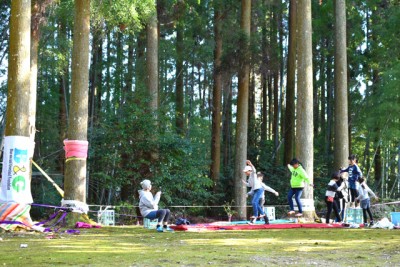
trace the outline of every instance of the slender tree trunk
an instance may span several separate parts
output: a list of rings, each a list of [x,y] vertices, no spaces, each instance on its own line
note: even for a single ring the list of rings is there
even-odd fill
[[[75,12],[73,42],[72,65],[72,82],[71,95],[68,136],[69,140],[87,140],[88,102],[88,74],[89,50],[90,16],[90,0],[75,0]],[[65,180],[65,200],[75,200],[86,203],[86,159],[66,161]]]
[[[289,41],[287,67],[287,82],[286,97],[285,128],[285,132],[284,136],[285,140],[284,164],[288,164],[293,157],[294,153],[295,121],[295,87],[296,79],[295,81],[296,63],[296,44],[297,40],[296,33],[296,22],[297,18],[296,14],[297,6],[297,0],[290,0],[289,19]]]
[[[158,22],[156,9],[155,8],[154,13],[151,17],[149,22],[147,26],[147,59],[146,63],[147,65],[148,81],[147,79],[148,86],[147,84],[150,99],[149,106],[150,111],[153,115],[153,123],[155,130],[155,134],[151,137],[153,141],[156,141],[158,130],[158,115],[157,117],[159,99],[158,88],[159,82],[158,45]],[[150,153],[150,158],[151,162],[156,161],[159,157],[157,149],[155,147]]]
[[[254,72],[250,70],[250,75],[251,77],[249,83],[249,98],[248,119],[248,150],[251,151],[256,148],[256,141],[255,120],[255,74]]]
[[[111,81],[111,69],[113,62],[112,64],[111,51],[111,45],[112,41],[111,34],[112,36],[110,27],[106,27],[107,37],[106,56],[107,60],[106,61],[106,69],[105,86],[106,90],[105,95],[106,93],[106,99],[105,103],[106,107],[105,110],[107,111],[111,111],[111,86],[112,88]]]
[[[298,33],[298,41],[297,45],[298,49],[298,77],[297,84],[298,92],[297,115],[296,148],[297,157],[302,163],[312,183],[313,181],[313,124],[313,77],[312,54],[312,41],[311,6],[311,0],[303,0],[298,2],[298,14],[303,14],[297,17]],[[310,209],[304,209],[304,215],[307,220],[313,218],[315,212],[313,202],[313,188],[307,184],[304,189],[303,197],[310,205]]]
[[[273,87],[272,85],[273,79],[272,75],[268,75],[268,82],[267,86],[268,98],[268,138],[266,139],[270,140],[273,132]]]
[[[325,145],[326,143],[325,151],[326,157],[329,159],[328,162],[332,162],[331,154],[332,156],[332,139],[333,117],[333,91],[334,89],[332,85],[332,64],[331,66],[332,57],[328,56],[327,61],[327,121],[326,136]]]
[[[324,51],[321,53],[320,72],[320,84],[321,88],[320,97],[320,102],[321,106],[320,117],[321,130],[322,136],[324,136],[326,131],[326,86],[325,71],[326,67],[325,58],[324,52],[325,54],[324,44],[325,40],[323,40],[321,44],[321,49]]]
[[[251,1],[245,0],[240,1],[242,5],[241,16],[241,29],[247,38],[240,48],[242,52],[241,52],[239,76],[239,87],[237,109],[236,138],[235,172],[235,203],[238,207],[238,216],[242,219],[246,218],[246,189],[242,181],[245,177],[243,171],[247,156],[247,147],[248,115],[249,85],[249,81],[250,67],[248,62],[250,33],[251,11]]]
[[[183,78],[184,74],[183,61],[183,27],[178,25],[177,27],[176,48],[177,55],[176,64],[176,116],[176,120],[177,134],[184,135],[184,93]]]
[[[219,10],[219,5],[216,3],[214,3],[214,34],[215,38],[214,57],[214,82],[213,86],[212,109],[212,128],[211,151],[211,162],[210,175],[213,182],[213,186],[214,192],[216,191],[219,179],[220,172],[221,156],[221,109],[222,87],[221,59],[222,51],[221,21],[221,14]]]
[[[61,144],[67,137],[67,130],[68,112],[67,108],[68,104],[68,79],[69,65],[69,61],[67,60],[64,65],[58,76],[59,90],[59,126],[60,132],[59,139]],[[68,32],[64,21],[59,21],[58,26],[58,40],[59,46],[58,48],[61,53],[65,54],[69,54],[67,46],[65,45],[68,38]],[[59,153],[58,162],[58,170],[60,173],[64,173],[65,152],[63,151]]]
[[[223,155],[224,177],[231,177],[231,161],[232,155],[231,150],[232,146],[231,142],[232,138],[232,131],[231,127],[232,123],[232,86],[231,75],[226,74],[224,79],[223,88],[223,119],[222,123],[223,125],[222,129],[223,143]],[[234,186],[233,181],[231,186]]]
[[[272,133],[273,135],[274,147],[275,163],[278,164],[278,160],[279,158],[277,154],[277,150],[279,145],[279,115],[280,117],[279,110],[279,93],[280,89],[279,88],[280,75],[279,70],[280,70],[279,57],[279,45],[277,36],[279,24],[279,10],[280,0],[275,0],[273,7],[272,24],[274,28],[271,32],[271,41],[273,49],[272,55],[273,67],[273,81],[274,79],[273,88],[273,128]]]
[[[262,81],[262,109],[261,113],[262,115],[261,134],[261,145],[265,144],[267,137],[267,128],[268,120],[267,122],[268,117],[267,94],[267,76],[264,72],[261,77]]]
[[[349,153],[348,110],[347,76],[347,63],[346,40],[346,9],[345,0],[336,0],[335,3],[335,108],[335,135],[334,142],[335,146],[334,153],[334,169],[338,169],[346,165]]]
[[[154,13],[149,22],[147,28],[147,61],[148,83],[148,87],[150,98],[149,108],[155,115],[158,109],[158,104],[159,100],[158,93],[158,85],[159,81],[158,76],[158,35],[157,28],[158,22],[156,13]]]
[[[125,92],[123,87],[124,79],[123,72],[124,74],[124,67],[123,60],[124,62],[123,39],[123,33],[118,31],[115,32],[116,46],[116,58],[114,76],[114,83],[113,106],[116,110],[117,115],[120,119],[123,115],[122,111],[124,106],[123,104]],[[138,80],[140,80],[139,84],[142,86],[145,84],[140,81],[144,78],[142,75],[138,76]],[[143,69],[142,64],[141,64],[140,68]]]
[[[262,49],[261,78],[262,100],[262,104],[261,117],[262,121],[261,128],[261,146],[262,148],[264,143],[265,144],[267,137],[267,121],[268,117],[267,100],[267,63],[266,63],[268,58],[267,35],[267,29],[268,23],[267,16],[264,16],[263,22],[262,33]]]
[[[92,130],[98,114],[98,108],[97,110],[98,105],[97,100],[98,102],[98,95],[101,94],[100,89],[102,82],[101,78],[102,78],[102,48],[103,38],[102,39],[103,30],[101,24],[98,28],[94,29],[92,44],[92,62],[90,72],[90,78],[89,82],[90,86],[89,95],[90,93],[89,102],[89,120],[90,118],[89,128]]]
[[[144,31],[140,31],[137,36],[137,47],[136,52],[135,73],[135,92],[139,93],[139,98],[144,91],[145,91],[144,88],[146,84],[146,78],[145,80],[146,75],[145,70],[145,47],[146,49],[145,33]]]

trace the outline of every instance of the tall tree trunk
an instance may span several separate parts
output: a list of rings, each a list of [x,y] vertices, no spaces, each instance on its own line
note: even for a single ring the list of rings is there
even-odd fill
[[[255,120],[255,72],[250,70],[249,92],[249,97],[248,118],[248,150],[251,151],[255,149],[256,147],[256,141]]]
[[[298,14],[303,14],[297,17],[298,33],[298,41],[297,45],[298,57],[298,77],[297,84],[298,92],[297,115],[296,148],[296,153],[298,158],[302,163],[312,183],[313,179],[313,109],[313,77],[312,54],[312,35],[311,12],[311,0],[303,0],[298,2]],[[304,215],[307,220],[313,218],[315,212],[313,202],[313,188],[307,184],[304,189],[304,198],[310,205],[310,209],[304,209]]]
[[[224,173],[223,171],[225,177],[231,177],[231,154],[232,156],[231,150],[232,146],[231,142],[232,138],[232,97],[232,85],[231,76],[226,73],[223,79],[223,118],[222,122],[223,126],[222,128],[223,144],[223,161]],[[233,181],[231,186],[234,186]]]
[[[327,62],[327,115],[327,122],[325,146],[325,154],[327,159],[329,159],[328,162],[332,162],[331,154],[332,156],[332,139],[333,117],[333,93],[334,87],[331,85],[333,84],[332,79],[332,57],[328,55]],[[328,39],[327,42],[329,42]]]
[[[146,85],[146,81],[145,76],[146,78],[145,69],[145,47],[146,49],[145,33],[144,31],[140,31],[137,36],[137,47],[136,52],[135,73],[135,92],[139,92],[139,96],[143,93],[143,89]]]
[[[58,76],[59,98],[59,116],[58,114],[59,122],[59,127],[60,131],[59,140],[61,144],[67,137],[67,133],[68,111],[67,109],[68,105],[68,82],[69,64],[69,60],[66,60]],[[64,21],[59,21],[58,26],[58,35],[59,51],[64,54],[68,54],[68,47],[65,45],[68,38],[68,31],[66,25]],[[58,170],[60,173],[64,173],[65,159],[65,152],[63,151],[59,153],[58,160]]]
[[[88,101],[88,80],[89,44],[90,22],[90,0],[75,0],[75,12],[73,42],[72,63],[72,80],[68,135],[69,140],[80,140],[87,141]],[[64,183],[65,187],[65,200],[74,200],[86,203],[86,158],[80,158],[76,160],[66,161],[65,179]]]
[[[237,106],[236,140],[235,169],[235,203],[238,207],[238,214],[239,218],[244,219],[246,218],[246,189],[242,181],[244,178],[244,174],[242,170],[244,169],[245,163],[247,156],[247,146],[248,114],[249,86],[249,80],[250,68],[248,60],[249,56],[250,25],[251,19],[251,1],[243,0],[241,2],[242,7],[241,14],[241,29],[246,37],[246,39],[240,48],[241,52],[240,62],[238,95]]]
[[[102,76],[102,47],[103,39],[102,37],[103,33],[103,29],[101,24],[100,26],[94,29],[92,44],[92,62],[90,72],[90,78],[89,82],[90,86],[89,92],[90,96],[89,101],[89,121],[90,119],[89,128],[92,130],[97,119],[99,103],[98,102],[98,95],[101,94]]]
[[[221,109],[222,87],[221,59],[222,51],[221,20],[221,14],[218,3],[214,2],[214,34],[215,38],[214,57],[214,82],[213,86],[212,109],[212,128],[211,151],[211,161],[210,176],[213,181],[213,185],[214,193],[217,189],[220,173],[221,155]]]
[[[151,137],[153,141],[157,138],[158,126],[158,115],[157,117],[159,99],[158,88],[159,82],[158,45],[158,22],[156,8],[148,23],[147,28],[147,62],[146,60],[148,78],[147,76],[147,85],[150,99],[149,104],[149,108],[153,116],[153,123],[155,130],[155,134]],[[158,158],[158,151],[154,147],[154,150],[150,151],[150,160],[155,162]]]
[[[273,87],[272,85],[273,79],[272,75],[268,75],[268,82],[267,86],[268,98],[268,138],[266,139],[270,140],[273,132]]]
[[[183,78],[184,74],[183,61],[183,27],[180,25],[177,26],[176,49],[177,54],[176,65],[176,119],[177,134],[184,135],[184,126],[185,128],[184,121],[184,88]]]
[[[0,192],[0,203],[12,202],[22,204],[28,204],[33,202],[31,192],[30,164],[29,159],[32,155],[33,149],[33,145],[30,140],[30,123],[29,119],[30,111],[30,50],[31,36],[30,32],[31,26],[31,0],[15,0],[11,2],[9,53],[8,70],[8,86],[6,116],[4,153],[3,158],[3,168]],[[25,170],[14,171],[17,166]],[[1,213],[1,215],[9,216],[7,214]],[[17,216],[13,219],[18,220]]]
[[[296,33],[296,25],[297,15],[296,17],[297,9],[297,0],[290,0],[289,19],[289,45],[288,49],[287,70],[287,83],[286,96],[285,129],[284,135],[285,141],[284,160],[284,164],[288,164],[293,157],[294,153],[295,121],[295,89],[296,57],[296,44],[297,40]]]
[[[30,60],[31,42],[30,38],[31,20],[31,0],[17,0],[11,3],[10,30],[8,76],[8,89],[7,102],[6,119],[5,136],[17,135],[18,136],[30,136],[29,114],[30,80]]]
[[[37,84],[38,62],[38,51],[40,36],[40,31],[41,21],[44,11],[44,7],[42,7],[43,1],[35,0],[32,3],[31,14],[31,36],[30,67],[30,81],[29,104],[29,124],[30,140],[33,144],[35,140],[36,126],[35,128],[36,120],[36,114]]]
[[[271,40],[273,53],[271,57],[273,64],[273,78],[274,82],[273,85],[273,115],[274,113],[273,120],[273,133],[274,149],[275,163],[278,164],[278,159],[279,159],[278,155],[279,137],[279,93],[280,89],[279,88],[280,75],[279,70],[280,70],[279,57],[279,45],[277,36],[278,32],[279,18],[279,10],[280,0],[275,0],[273,7],[273,13],[272,17],[273,21],[272,24],[274,28],[271,32]]]
[[[111,49],[112,39],[111,35],[112,35],[110,27],[106,27],[107,44],[106,49],[106,67],[105,65],[106,70],[105,77],[105,93],[106,95],[105,100],[105,105],[106,105],[105,109],[107,112],[111,111],[111,91],[112,87],[111,80],[111,70],[113,62],[111,56]]]
[[[324,44],[325,40],[322,40],[321,44],[321,48],[322,52],[321,54],[320,71],[319,69],[320,75],[320,87],[321,85],[320,100],[321,107],[320,114],[320,119],[321,131],[323,137],[326,131],[326,85],[325,72],[326,68],[325,57],[325,53]]]
[[[262,53],[261,74],[261,78],[262,100],[262,104],[261,117],[262,121],[261,126],[261,144],[262,148],[264,143],[265,144],[267,137],[267,121],[268,117],[267,92],[267,62],[268,58],[267,35],[267,29],[268,23],[267,16],[264,16],[262,31]]]
[[[346,165],[349,153],[348,110],[347,76],[347,63],[346,40],[346,7],[345,0],[336,0],[335,3],[335,77],[335,120],[334,155],[334,169],[338,169]]]
[[[266,73],[262,73],[261,79],[262,87],[262,108],[261,113],[262,117],[261,132],[261,145],[263,148],[263,144],[265,144],[267,137],[268,111],[267,98],[267,77]]]

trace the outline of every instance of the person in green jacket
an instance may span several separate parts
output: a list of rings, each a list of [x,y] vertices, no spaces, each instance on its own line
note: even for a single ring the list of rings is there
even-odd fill
[[[301,196],[305,185],[304,182],[306,182],[312,186],[314,185],[312,185],[306,172],[298,160],[298,159],[295,158],[291,160],[290,164],[287,165],[289,170],[291,173],[291,177],[290,184],[291,182],[291,187],[288,194],[288,200],[290,208],[289,215],[295,214],[293,201],[292,197],[295,196],[295,200],[297,204],[298,208],[298,212],[295,216],[299,217],[303,215],[302,212],[302,205],[300,199]]]

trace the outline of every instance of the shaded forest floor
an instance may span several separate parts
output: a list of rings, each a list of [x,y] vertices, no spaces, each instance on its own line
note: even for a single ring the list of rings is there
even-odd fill
[[[400,266],[400,230],[346,229],[296,229],[248,231],[214,231],[197,233],[189,232],[160,233],[137,226],[104,227],[99,229],[82,229],[80,235],[56,234],[51,239],[44,233],[18,232],[0,232],[0,265],[5,266],[287,266]],[[27,244],[26,248],[21,248],[21,244]]]

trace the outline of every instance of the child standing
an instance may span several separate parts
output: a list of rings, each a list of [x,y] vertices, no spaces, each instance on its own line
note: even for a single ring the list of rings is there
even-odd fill
[[[337,184],[340,178],[340,172],[336,172],[332,174],[330,182],[328,184],[325,196],[325,201],[327,206],[326,223],[329,224],[330,222],[330,217],[332,210],[333,209],[335,213],[337,223],[338,222],[342,222],[342,220],[337,204],[334,200],[336,193],[341,191],[344,186],[343,182],[340,187]]]
[[[358,180],[360,184],[358,191],[359,195],[358,194],[357,200],[361,200],[361,207],[363,211],[363,219],[365,227],[367,224],[367,212],[370,218],[370,226],[372,226],[374,222],[372,214],[370,210],[370,200],[369,193],[377,200],[379,199],[378,198],[375,194],[368,186],[364,178],[360,177]]]
[[[362,172],[357,164],[357,159],[355,155],[350,155],[348,158],[349,162],[349,166],[345,169],[341,169],[340,173],[347,172],[348,172],[348,180],[350,192],[350,203],[354,206],[358,206],[354,203],[357,201],[355,201],[358,196],[357,182],[360,177],[362,176]]]
[[[158,219],[157,227],[156,228],[157,232],[163,232],[167,231],[172,232],[174,231],[168,226],[168,222],[170,215],[170,209],[158,209],[158,205],[161,195],[161,191],[157,192],[154,198],[150,191],[152,187],[150,180],[144,180],[140,183],[143,189],[144,190],[139,190],[139,199],[140,197],[139,205],[140,211],[143,217],[151,220]]]
[[[261,185],[264,190],[264,195],[263,193],[259,201],[259,205],[263,208],[265,203],[265,191],[271,192],[272,193],[276,195],[274,196],[279,196],[279,193],[270,187],[263,183],[263,180],[265,176],[262,172],[257,172],[257,177],[261,183]],[[264,218],[265,224],[269,224],[269,219],[267,215]],[[252,190],[248,192],[248,195],[251,196],[255,193]]]
[[[303,215],[302,212],[302,205],[300,199],[301,196],[305,185],[304,182],[306,182],[310,184],[310,186],[314,186],[310,183],[310,180],[306,172],[302,166],[301,166],[299,161],[295,158],[291,160],[290,164],[286,165],[291,173],[291,177],[290,184],[291,182],[291,187],[288,194],[288,200],[290,208],[290,210],[287,214],[291,215],[295,213],[294,208],[292,197],[295,196],[295,200],[297,204],[299,212],[296,216],[299,217]]]
[[[336,183],[339,189],[338,190],[335,195],[335,196],[334,200],[338,208],[340,214],[342,219],[344,217],[346,206],[347,201],[348,203],[348,185],[347,180],[344,179],[340,173],[340,177],[339,179]]]
[[[255,222],[256,219],[265,217],[265,214],[263,209],[260,205],[260,200],[263,194],[264,194],[264,190],[259,179],[257,179],[256,170],[250,160],[245,161],[247,165],[244,169],[243,172],[249,177],[247,182],[243,180],[244,183],[249,187],[251,187],[251,191],[253,191],[254,192],[252,200],[253,214],[254,215],[250,217],[250,222]]]

